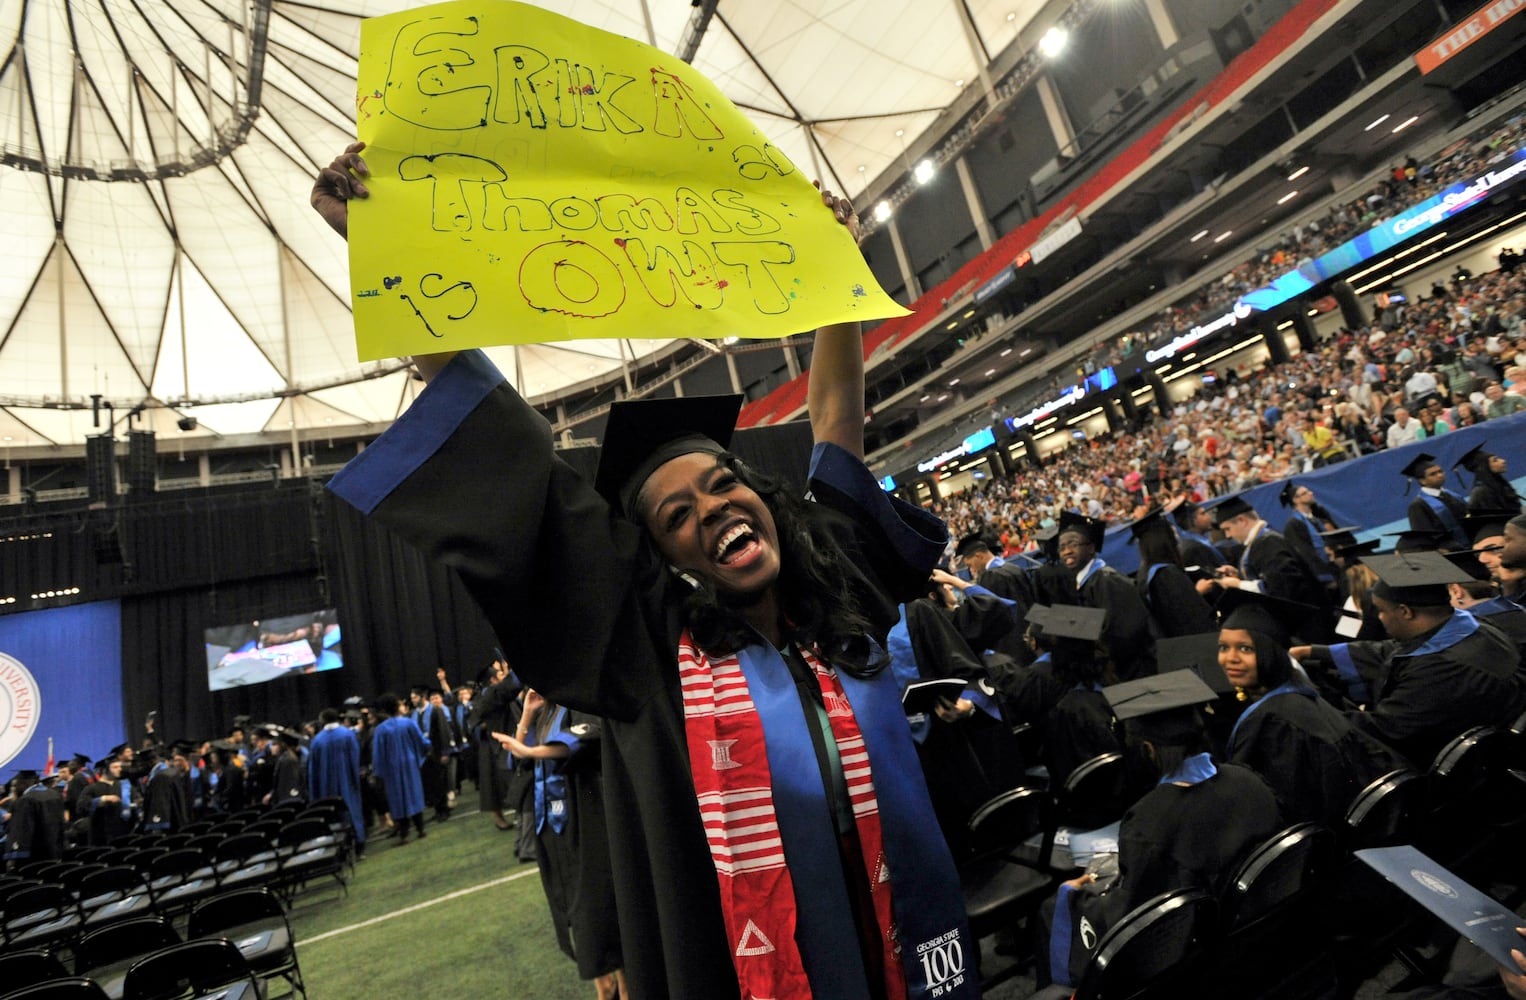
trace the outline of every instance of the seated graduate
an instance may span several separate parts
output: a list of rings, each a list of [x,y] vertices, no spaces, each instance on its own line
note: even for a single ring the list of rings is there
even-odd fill
[[[1050,789],[1061,788],[1077,766],[1101,754],[1120,752],[1123,747],[1112,727],[1112,712],[1102,692],[1111,672],[1106,649],[1100,646],[1106,613],[1097,609],[1059,605],[1048,607],[1037,605],[1030,612],[1044,640],[1050,644],[1053,677],[1065,691],[1039,722],[1042,738],[1043,762],[1049,773]]]
[[[1474,550],[1444,553],[1444,555],[1472,579],[1448,584],[1448,590],[1452,607],[1469,613],[1486,621],[1500,630],[1514,643],[1519,654],[1526,660],[1526,610],[1501,595],[1500,586],[1492,577],[1491,571],[1485,566]]]
[[[1360,560],[1362,556],[1371,554],[1381,547],[1381,541],[1376,539],[1363,542],[1356,540],[1356,527],[1342,527],[1321,534],[1338,574],[1340,614],[1335,630],[1340,637],[1362,640],[1381,640],[1387,636],[1371,598],[1372,587],[1379,581],[1376,574]]]
[[[1213,762],[1197,707],[1215,701],[1215,692],[1190,670],[1179,670],[1112,686],[1104,692],[1116,718],[1123,724],[1128,751],[1138,756],[1156,777],[1156,784],[1125,813],[1120,825],[1116,876],[1100,891],[1095,873],[1069,880],[1060,890],[1051,940],[1051,973],[1057,981],[1073,981],[1086,958],[1073,952],[1072,928],[1084,919],[1092,932],[1075,936],[1092,949],[1110,926],[1155,895],[1179,889],[1200,889],[1218,895],[1244,856],[1282,827],[1275,794],[1260,776],[1246,766]]]
[[[1462,467],[1475,476],[1465,504],[1470,515],[1508,511],[1507,517],[1521,514],[1523,509],[1522,498],[1505,475],[1507,464],[1505,459],[1488,451],[1482,444],[1469,449],[1451,465],[1454,471]]]
[[[1445,488],[1446,471],[1432,455],[1421,452],[1401,470],[1401,474],[1413,480],[1420,488],[1406,510],[1411,529],[1444,531],[1456,548],[1464,547],[1469,543],[1461,523],[1469,511],[1467,504],[1463,499]]]
[[[1444,744],[1471,727],[1482,725],[1509,725],[1526,707],[1526,676],[1514,644],[1492,624],[1451,606],[1447,585],[1468,580],[1468,575],[1438,553],[1419,551],[1367,557],[1366,561],[1381,578],[1373,593],[1376,609],[1391,639],[1384,641],[1294,647],[1291,655],[1307,664],[1335,670],[1344,681],[1372,681],[1372,703],[1348,714],[1355,726],[1398,751],[1417,769],[1428,768]]]
[[[1246,591],[1228,591],[1221,600],[1219,610],[1226,614],[1219,634],[1218,661],[1230,681],[1249,701],[1230,734],[1226,754],[1228,761],[1252,768],[1268,782],[1278,799],[1284,819],[1289,823],[1313,821],[1337,830],[1354,796],[1374,779],[1405,764],[1394,752],[1354,727],[1341,711],[1322,699],[1288,654],[1289,635],[1317,609]]]
[[[1152,635],[1158,639],[1197,634],[1211,630],[1214,625],[1213,609],[1197,590],[1193,580],[1186,571],[1180,545],[1166,517],[1175,507],[1169,505],[1154,508],[1128,526],[1138,549],[1141,562],[1134,578],[1140,595],[1148,609]]]
[[[815,440],[809,500],[804,502],[741,463],[727,449],[741,399],[690,397],[614,404],[593,485],[556,457],[549,425],[477,351],[417,359],[429,384],[403,416],[329,484],[334,491],[455,569],[481,606],[519,676],[550,699],[605,718],[602,746],[611,858],[627,979],[634,997],[965,998],[979,995],[975,977],[921,961],[932,949],[973,954],[955,866],[936,824],[883,644],[901,602],[920,596],[948,537],[941,521],[886,494],[863,463],[863,347],[856,322],[817,331],[807,403]],[[347,232],[347,199],[367,196],[357,144],[321,173],[310,200],[337,232]],[[824,209],[854,231],[852,206],[824,192]]]

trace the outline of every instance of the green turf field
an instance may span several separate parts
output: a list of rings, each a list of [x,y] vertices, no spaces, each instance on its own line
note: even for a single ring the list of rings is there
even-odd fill
[[[497,831],[489,815],[459,812],[446,823],[427,823],[428,836],[399,847],[394,839],[374,839],[354,875],[347,898],[319,884],[298,901],[291,914],[302,969],[312,1000],[344,1000],[367,996],[419,995],[433,998],[480,997],[535,998],[539,1000],[591,1000],[593,985],[579,982],[574,964],[558,950],[535,864],[517,863],[513,849],[514,833]]]

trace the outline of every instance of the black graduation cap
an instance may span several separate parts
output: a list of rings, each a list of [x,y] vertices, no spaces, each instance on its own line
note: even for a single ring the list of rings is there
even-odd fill
[[[1493,457],[1493,453],[1486,450],[1484,444],[1475,446],[1462,454],[1450,467],[1454,470],[1461,468],[1476,474],[1486,469],[1488,460]]]
[[[1156,660],[1159,667],[1168,671],[1189,670],[1196,674],[1218,695],[1234,694],[1235,689],[1218,663],[1219,631],[1213,631],[1174,637],[1164,637],[1156,640]]]
[[[11,781],[30,785],[35,784],[39,781],[39,773],[34,769],[22,769],[13,774]]]
[[[1213,691],[1194,671],[1183,669],[1104,687],[1103,693],[1118,720],[1123,721],[1210,703],[1217,699]]]
[[[282,729],[278,735],[279,740],[286,746],[293,749],[300,747],[302,740],[302,736],[299,732],[289,729]]]
[[[130,745],[124,742],[113,747],[109,752],[109,756],[113,758],[117,758],[130,749]]]
[[[1128,526],[1132,539],[1138,540],[1151,533],[1170,529],[1169,523],[1166,519],[1167,508],[1159,506],[1154,506]]]
[[[1394,554],[1369,556],[1362,561],[1378,575],[1380,582],[1373,590],[1374,595],[1395,603],[1413,606],[1443,606],[1449,603],[1447,584],[1467,582],[1470,578],[1468,574],[1444,556],[1436,552],[1417,551]]]
[[[1312,606],[1249,590],[1236,588],[1223,590],[1215,607],[1221,616],[1221,628],[1251,630],[1264,634],[1285,647],[1291,644],[1292,637],[1300,631],[1304,623],[1317,620],[1320,610]]]
[[[1363,555],[1374,552],[1382,546],[1381,538],[1367,541],[1358,541],[1355,534],[1359,529],[1355,527],[1346,527],[1318,533],[1334,556],[1344,560],[1354,556]]]
[[[172,744],[170,749],[172,754],[178,754],[188,756],[192,755],[199,748],[199,744],[194,743],[188,740],[177,740]]]
[[[233,717],[231,729],[247,729],[251,721],[251,716],[247,714],[240,714]]]
[[[1051,560],[1057,559],[1057,544],[1059,532],[1058,524],[1051,524],[1037,531],[1032,538],[1037,542],[1042,555]]]
[[[1256,514],[1255,508],[1239,496],[1232,496],[1211,507],[1215,525],[1220,525],[1228,519],[1244,514]]]
[[[1103,543],[1106,526],[1104,521],[1086,516],[1069,510],[1065,510],[1060,513],[1058,521],[1058,533],[1062,535],[1067,532],[1077,532],[1085,536],[1096,549],[1100,549]]]
[[[991,548],[988,539],[979,531],[968,534],[960,538],[956,545],[955,554],[956,558],[963,558],[978,548]]]
[[[110,755],[94,762],[92,768],[99,775],[104,775],[115,758]]]
[[[1414,479],[1419,479],[1427,469],[1438,464],[1434,456],[1423,452],[1419,454],[1400,470],[1400,474]]]
[[[629,518],[641,485],[662,463],[695,450],[719,454],[729,446],[743,398],[739,395],[714,395],[625,401],[613,403],[607,419],[594,486],[597,491],[619,511]]]
[[[1093,643],[1100,639],[1106,617],[1106,610],[1080,606],[1062,605],[1053,605],[1048,607],[1040,624],[1044,635]]]
[[[271,723],[262,723],[252,727],[252,735],[266,739],[270,739],[274,737],[279,728]]]
[[[1435,551],[1452,541],[1452,533],[1441,529],[1418,529],[1412,528],[1402,532],[1386,534],[1382,537],[1395,539],[1393,552],[1404,553]]]
[[[1279,493],[1279,501],[1281,506],[1286,507],[1291,507],[1293,502],[1293,497],[1302,485],[1295,480],[1289,479],[1284,484]]]
[[[1475,581],[1488,581],[1492,579],[1490,572],[1483,564],[1474,550],[1469,550],[1448,551],[1441,554]]]
[[[1485,539],[1503,535],[1505,526],[1519,511],[1482,509],[1470,513],[1461,520],[1461,528],[1474,545]]]
[[[1183,499],[1171,513],[1178,526],[1187,530],[1191,530],[1193,521],[1199,509],[1198,505],[1190,501]]]
[[[362,712],[357,708],[347,708],[342,715],[343,720],[347,722],[358,722],[362,717]]]
[[[224,752],[235,751],[238,749],[238,745],[227,740],[221,739],[211,741],[211,748],[215,750]]]
[[[77,753],[72,756],[70,761],[71,765],[77,768],[87,767],[91,764],[91,759],[88,755]]]

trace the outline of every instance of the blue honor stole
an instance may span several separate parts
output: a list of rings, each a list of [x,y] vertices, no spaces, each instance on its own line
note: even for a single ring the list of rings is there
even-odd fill
[[[1181,529],[1179,533],[1180,537],[1189,539],[1205,546],[1216,559],[1215,566],[1227,565],[1227,560],[1223,553],[1211,540],[1207,535],[1202,535]]]
[[[1077,584],[1077,591],[1079,591],[1098,571],[1107,567],[1105,562],[1100,556],[1096,556],[1084,575]]]
[[[892,672],[887,669],[866,680],[837,673],[864,739],[880,814],[885,859],[866,859],[876,870],[882,865],[890,875],[895,933],[909,998],[975,1000],[979,997],[975,943],[969,935],[958,874],[934,816]],[[796,941],[814,1000],[856,1000],[869,995],[852,906],[838,848],[839,840],[822,773],[795,682],[781,654],[767,643],[752,643],[736,654],[764,731],[773,800],[788,868],[795,888]]]
[[[560,834],[564,832],[568,820],[567,779],[563,771],[564,761],[537,759],[534,763],[534,807],[537,835],[549,824],[553,833]],[[567,711],[566,707],[559,707],[548,728],[548,736],[545,743],[566,741],[559,736],[564,729]]]
[[[1327,584],[1334,581],[1333,567],[1329,561],[1323,557],[1319,542],[1320,528],[1313,519],[1300,511],[1295,510],[1291,516],[1301,519],[1306,526],[1312,543],[1315,548],[1315,557],[1317,564],[1316,574],[1319,581]]]
[[[1443,526],[1453,537],[1456,542],[1466,549],[1471,546],[1471,541],[1450,508],[1446,505],[1440,497],[1434,497],[1422,490],[1419,496],[1438,518]]]

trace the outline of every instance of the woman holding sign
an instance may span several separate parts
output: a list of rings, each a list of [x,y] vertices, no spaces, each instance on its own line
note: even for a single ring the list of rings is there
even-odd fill
[[[942,522],[885,494],[864,465],[862,345],[857,324],[825,327],[816,334],[808,401],[814,440],[810,503],[790,495],[726,451],[740,399],[702,397],[617,403],[611,410],[595,484],[586,483],[554,455],[550,427],[477,351],[416,358],[430,384],[406,413],[329,484],[338,494],[456,569],[483,608],[521,677],[557,702],[604,717],[605,799],[627,978],[634,998],[977,998],[976,944],[969,938],[957,874],[935,821],[882,643],[902,602],[919,596],[947,539]],[[347,234],[347,201],[369,195],[358,143],[318,175],[311,203],[340,235]],[[822,205],[856,236],[857,219],[847,201],[822,192]]]

